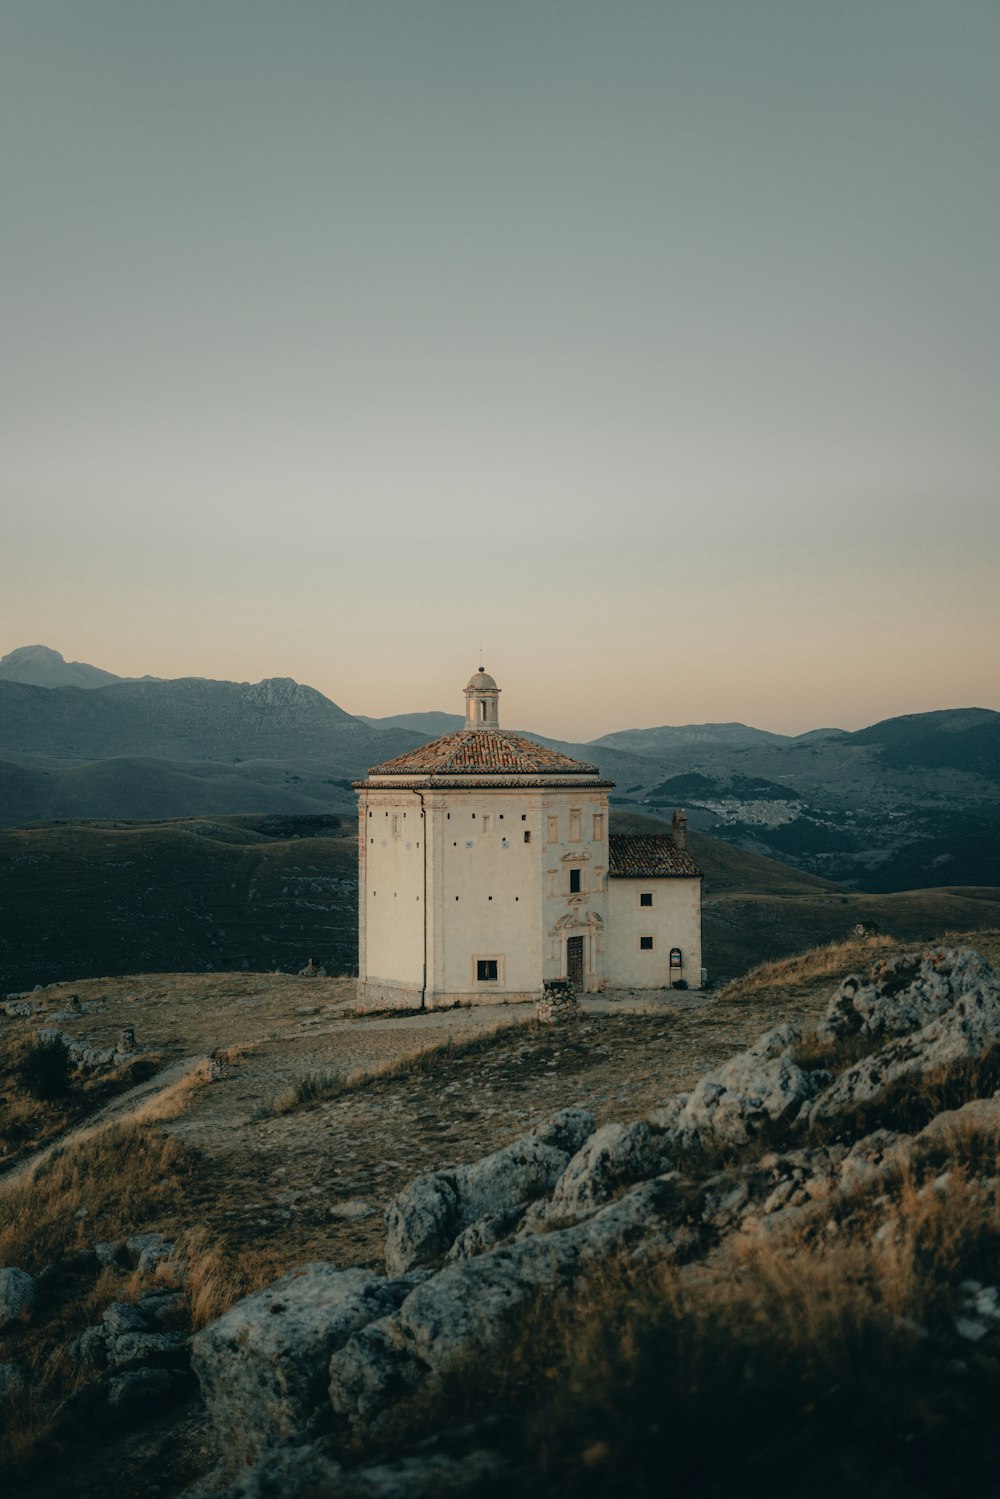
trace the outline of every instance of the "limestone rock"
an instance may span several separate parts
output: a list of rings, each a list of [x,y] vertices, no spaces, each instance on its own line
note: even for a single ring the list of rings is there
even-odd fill
[[[438,1499],[482,1492],[483,1485],[498,1478],[502,1470],[499,1458],[491,1452],[475,1451],[456,1456],[443,1453],[418,1454],[373,1466],[346,1470],[317,1444],[298,1445],[277,1449],[222,1491],[221,1499],[316,1499],[320,1495],[336,1495],[336,1499]],[[195,1490],[188,1499],[202,1499],[202,1490]],[[220,1499],[220,1491],[213,1486],[210,1499]]]
[[[31,1275],[17,1267],[0,1268],[0,1329],[3,1329],[31,1316],[37,1303],[37,1290],[35,1281]]]
[[[112,1303],[105,1310],[102,1321],[105,1332],[109,1337],[114,1338],[129,1333],[147,1332],[149,1328],[145,1315],[136,1306],[125,1303]]]
[[[671,1168],[671,1161],[666,1151],[673,1146],[674,1138],[669,1131],[661,1131],[644,1120],[629,1124],[608,1124],[595,1132],[570,1161],[556,1185],[551,1199],[545,1207],[543,1218],[579,1217],[608,1201],[619,1188],[654,1177]]]
[[[451,1263],[411,1292],[396,1312],[353,1334],[330,1359],[330,1401],[339,1422],[358,1436],[376,1434],[383,1415],[398,1399],[459,1357],[473,1357],[492,1346],[499,1334],[534,1296],[570,1287],[583,1270],[613,1254],[624,1254],[636,1262],[654,1254],[660,1260],[689,1249],[690,1231],[670,1226],[670,1209],[676,1199],[675,1175],[643,1183],[581,1223],[552,1233],[528,1235],[480,1256]]]
[[[115,1338],[109,1350],[109,1362],[112,1368],[118,1370],[148,1365],[174,1367],[187,1361],[185,1341],[180,1335],[167,1333],[129,1332]]]
[[[132,1413],[151,1407],[155,1408],[178,1391],[179,1382],[175,1372],[161,1368],[149,1368],[127,1372],[110,1380],[108,1387],[108,1404],[112,1409],[122,1413]]]
[[[898,1037],[846,1070],[809,1105],[808,1117],[811,1122],[831,1121],[848,1108],[872,1099],[893,1083],[907,1076],[916,1076],[978,1056],[990,1045],[1000,1040],[1000,987],[988,966],[975,954],[967,954],[978,962],[957,964],[941,976],[941,985],[933,982],[933,963],[926,987],[935,989],[935,1005],[945,987],[950,995],[948,1007],[919,1029]],[[955,973],[964,987],[955,988]]]
[[[833,996],[817,1034],[836,1037],[861,1033],[873,1036],[901,1036],[917,1031],[954,1006],[962,996],[996,980],[991,967],[979,953],[971,949],[937,949],[922,955],[900,955],[879,963],[870,982],[856,975],[848,977]]]
[[[572,1156],[595,1127],[594,1116],[584,1109],[566,1109],[528,1135],[479,1162],[418,1177],[394,1198],[387,1209],[386,1268],[390,1275],[401,1274],[412,1268],[436,1263],[448,1250],[461,1232],[482,1218],[504,1214],[551,1191]]]
[[[224,1451],[244,1460],[258,1459],[270,1446],[307,1437],[329,1420],[326,1390],[330,1357],[356,1330],[392,1312],[417,1283],[413,1278],[391,1283],[363,1269],[341,1271],[323,1262],[301,1267],[240,1302],[218,1320],[197,1334],[192,1343],[192,1364]]]
[[[825,1072],[804,1072],[792,1059],[791,1052],[800,1035],[792,1025],[785,1023],[763,1034],[751,1047],[701,1079],[678,1114],[676,1127],[683,1142],[702,1143],[746,1144],[766,1124],[792,1120],[830,1078]]]

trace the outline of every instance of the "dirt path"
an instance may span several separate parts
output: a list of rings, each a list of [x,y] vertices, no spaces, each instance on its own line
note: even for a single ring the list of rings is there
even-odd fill
[[[44,991],[45,1012],[23,1024],[47,1024],[76,992],[84,1013],[56,1023],[65,1031],[106,1047],[127,1024],[166,1064],[156,1077],[119,1097],[74,1132],[74,1137],[135,1112],[221,1047],[241,1054],[229,1078],[192,1089],[180,1116],[161,1124],[195,1151],[200,1163],[185,1211],[187,1222],[203,1224],[237,1247],[267,1247],[291,1264],[309,1257],[345,1264],[378,1264],[384,1237],[382,1214],[392,1195],[417,1173],[486,1155],[562,1107],[580,1105],[592,1109],[599,1122],[642,1115],[781,1019],[809,1019],[827,1002],[829,980],[764,1006],[728,1003],[697,993],[651,996],[618,993],[586,1000],[579,1021],[559,1028],[536,1026],[531,1006],[491,1006],[396,1016],[357,1014],[352,981],[256,975],[167,975],[96,981]],[[489,1042],[467,1056],[440,1052],[429,1069],[401,1077],[378,1077],[348,1093],[276,1116],[273,1102],[310,1073],[340,1078],[410,1058],[430,1045],[478,1039]],[[45,1156],[40,1152],[21,1169],[30,1170]]]

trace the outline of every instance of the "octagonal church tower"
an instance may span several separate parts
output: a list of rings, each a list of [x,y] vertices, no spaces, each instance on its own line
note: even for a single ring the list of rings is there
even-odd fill
[[[538,998],[545,980],[570,976],[579,990],[598,990],[605,982],[605,931],[608,896],[608,792],[614,783],[601,778],[597,768],[500,728],[498,684],[481,667],[465,686],[466,727],[371,768],[366,779],[354,784],[359,796],[359,998],[371,1006],[430,1006]]]

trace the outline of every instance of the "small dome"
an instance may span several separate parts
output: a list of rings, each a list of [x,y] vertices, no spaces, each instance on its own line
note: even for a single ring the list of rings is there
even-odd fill
[[[467,685],[466,691],[470,690],[498,690],[495,680],[491,675],[481,669],[471,677]]]

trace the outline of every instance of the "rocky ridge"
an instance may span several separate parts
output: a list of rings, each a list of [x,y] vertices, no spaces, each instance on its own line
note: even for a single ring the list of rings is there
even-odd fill
[[[1000,984],[975,951],[941,949],[881,962],[870,978],[851,976],[836,990],[813,1043],[783,1024],[642,1119],[596,1128],[585,1110],[567,1109],[513,1145],[471,1165],[418,1176],[387,1209],[386,1277],[320,1264],[306,1265],[238,1304],[194,1338],[191,1362],[228,1463],[196,1490],[203,1495],[309,1494],[327,1488],[340,1494],[412,1496],[442,1492],[477,1492],[506,1462],[482,1421],[458,1463],[453,1434],[425,1453],[358,1468],[351,1456],[389,1442],[401,1402],[423,1396],[455,1368],[487,1358],[537,1301],[575,1294],[593,1272],[618,1264],[626,1274],[644,1265],[697,1266],[740,1237],[774,1235],[850,1193],[882,1190],[955,1128],[1000,1126],[1000,1099],[975,1097],[909,1131],[885,1125],[857,1131],[866,1111],[904,1084],[926,1083],[980,1062],[1000,1040]],[[996,1288],[966,1281],[954,1335],[972,1341],[1000,1336]]]

